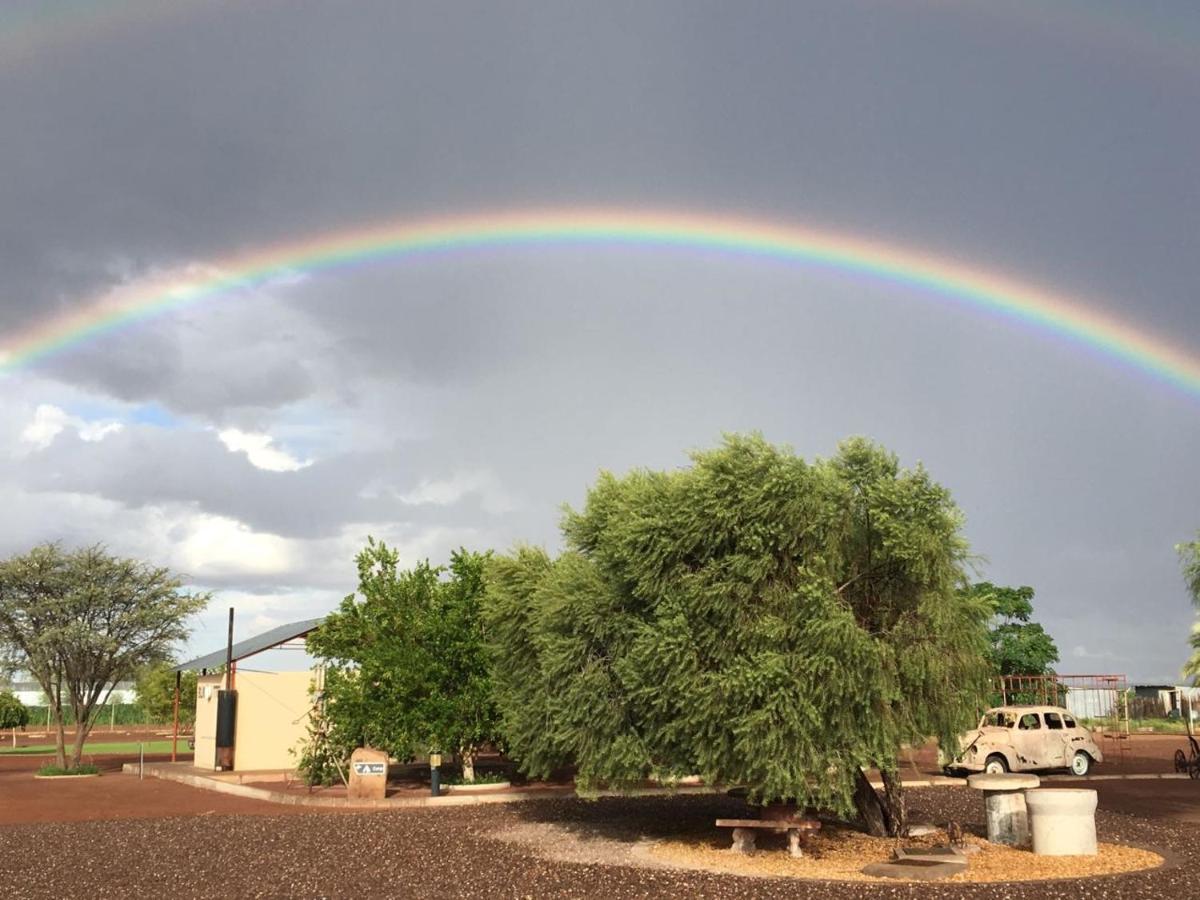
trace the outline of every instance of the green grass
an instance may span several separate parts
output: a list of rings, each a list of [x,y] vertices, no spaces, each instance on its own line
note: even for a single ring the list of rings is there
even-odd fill
[[[55,776],[53,777],[99,774],[99,767],[92,765],[82,764],[75,768],[66,768],[53,765],[47,765],[40,768],[36,774],[40,776]]]
[[[135,742],[109,743],[98,743],[88,742],[84,747],[84,755],[108,754],[137,755],[139,751],[139,744]],[[15,749],[0,743],[0,755],[47,755],[55,753],[55,744],[47,744],[19,747]],[[171,752],[171,741],[148,741],[144,745],[146,755],[167,753]],[[189,752],[185,738],[181,739],[179,743],[179,752]],[[72,748],[69,740],[67,747],[68,754]]]

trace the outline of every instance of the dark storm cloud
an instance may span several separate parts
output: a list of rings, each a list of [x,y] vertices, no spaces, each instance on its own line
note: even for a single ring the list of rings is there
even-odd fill
[[[216,515],[286,539],[280,568],[220,565],[193,574],[223,588],[277,597],[283,584],[307,614],[344,587],[359,527],[387,527],[415,553],[443,553],[464,537],[502,547],[520,538],[555,545],[558,503],[579,503],[598,468],[683,465],[686,448],[711,445],[722,431],[758,429],[808,455],[832,453],[841,436],[865,432],[931,469],[957,496],[989,579],[1036,586],[1039,612],[1064,650],[1063,672],[1104,666],[1151,678],[1175,677],[1190,616],[1170,546],[1200,527],[1200,489],[1191,474],[1200,435],[1196,403],[1076,347],[906,291],[789,267],[706,258],[700,254],[557,250],[473,254],[373,266],[225,297],[91,341],[3,387],[0,429],[17,449],[0,472],[0,495],[14,512],[0,531],[0,549],[13,552],[33,537],[112,531],[124,552],[196,554],[192,538]],[[1200,277],[1196,81],[1086,43],[1082,34],[949,4],[842,3],[764,6],[694,3],[343,5],[269,2],[213,5],[28,57],[0,83],[0,331],[20,327],[140,275],[206,265],[250,248],[386,218],[497,207],[591,203],[679,207],[804,221],[910,245],[1069,292],[1200,352],[1193,286]],[[43,401],[88,420],[88,407],[153,405],[179,421],[84,442],[69,429],[36,453],[20,442],[22,424]],[[263,472],[221,445],[211,427],[260,432],[312,466],[293,473]],[[447,503],[404,503],[422,485]],[[286,619],[286,603],[241,598]]]

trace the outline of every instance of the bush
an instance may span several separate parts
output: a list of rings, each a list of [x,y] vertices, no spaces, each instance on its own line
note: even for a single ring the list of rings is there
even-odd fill
[[[82,764],[74,768],[68,767],[61,767],[53,764],[49,764],[38,769],[37,775],[42,776],[52,776],[56,777],[61,776],[92,775],[99,774],[99,767],[89,764]]]
[[[15,695],[7,691],[0,691],[0,729],[22,728],[28,724],[30,716],[29,709],[23,705]]]

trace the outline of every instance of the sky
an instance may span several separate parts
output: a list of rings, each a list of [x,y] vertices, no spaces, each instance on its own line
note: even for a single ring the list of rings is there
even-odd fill
[[[0,3],[0,345],[117,292],[162,279],[219,277],[223,261],[273,246],[380,222],[531,209],[653,209],[825,230],[905,247],[1061,294],[1200,360],[1200,245],[1200,6],[1179,2],[984,3],[971,0],[838,0],[834,2],[373,3]],[[182,654],[221,647],[228,606],[237,608],[237,637],[327,612],[355,587],[354,557],[370,534],[399,546],[405,561],[444,562],[455,547],[508,549],[520,541],[558,549],[562,504],[579,505],[599,471],[678,467],[727,432],[757,431],[807,457],[830,456],[846,436],[867,434],[948,487],[962,510],[981,579],[1036,588],[1035,612],[1062,650],[1059,672],[1177,681],[1194,618],[1173,546],[1200,530],[1200,397],[1085,345],[909,287],[843,271],[674,247],[535,244],[399,258],[329,271],[292,270],[94,337],[0,375],[0,557],[46,542],[92,544],[169,567],[215,597]]]

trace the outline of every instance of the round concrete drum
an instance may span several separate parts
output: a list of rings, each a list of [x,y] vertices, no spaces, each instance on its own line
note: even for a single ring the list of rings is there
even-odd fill
[[[1097,791],[1088,789],[1037,789],[1028,791],[1025,795],[1034,853],[1040,855],[1080,855],[1093,856],[1097,854],[1097,843],[1095,823],[1095,812],[1097,805]]]
[[[969,786],[984,793],[988,840],[995,843],[1019,847],[1029,845],[1030,837],[1026,803],[1026,789],[1037,788],[1040,782],[1038,776],[1016,773],[999,774],[979,774],[968,777]]]

